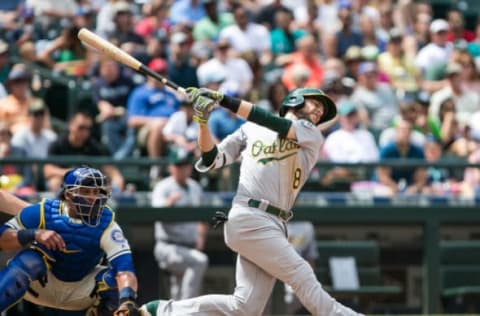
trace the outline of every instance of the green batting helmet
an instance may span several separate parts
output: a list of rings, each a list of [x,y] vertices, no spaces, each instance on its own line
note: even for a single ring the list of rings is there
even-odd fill
[[[333,119],[337,113],[337,109],[335,104],[331,98],[326,95],[322,90],[315,88],[298,88],[289,93],[283,100],[279,112],[279,116],[285,116],[289,109],[299,109],[304,106],[305,102],[305,98],[314,98],[318,100],[324,104],[325,112],[317,124],[323,123]]]

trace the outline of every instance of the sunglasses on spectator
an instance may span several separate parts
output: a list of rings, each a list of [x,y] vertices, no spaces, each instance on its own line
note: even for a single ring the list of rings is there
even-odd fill
[[[78,128],[78,130],[89,131],[92,129],[92,125],[79,125]]]

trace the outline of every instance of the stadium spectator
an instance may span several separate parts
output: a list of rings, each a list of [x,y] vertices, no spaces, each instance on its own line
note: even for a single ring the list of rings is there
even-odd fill
[[[103,2],[98,12],[96,20],[96,33],[103,38],[107,38],[107,35],[113,31],[115,27],[114,21],[115,9],[115,4],[122,0],[108,0]]]
[[[315,39],[317,41],[321,44],[320,40],[322,40],[322,31],[324,23],[319,20],[319,6],[317,2],[313,0],[306,0],[303,5],[296,4],[294,8],[295,24],[296,25],[307,33],[312,35]]]
[[[181,104],[179,111],[175,112],[168,120],[163,130],[163,134],[164,140],[170,145],[167,147],[174,146],[180,148],[190,153],[195,152],[196,146],[196,141],[198,133],[198,124],[193,121],[194,110],[189,102],[184,101]]]
[[[232,48],[235,52],[240,54],[255,53],[260,60],[270,60],[271,47],[269,31],[265,26],[250,21],[246,9],[241,6],[237,6],[233,12],[235,21],[235,24],[226,27],[219,33],[219,38],[228,40]]]
[[[201,0],[177,0],[179,1],[174,1],[170,8],[169,13],[169,17],[173,24],[180,24],[193,25],[200,20],[205,17],[206,13],[203,5]]]
[[[8,80],[8,75],[10,71],[9,52],[9,45],[4,41],[0,39],[0,84],[6,84],[7,78]]]
[[[357,108],[355,104],[349,101],[345,101],[339,104],[338,110],[339,116],[340,128],[334,131],[326,137],[325,142],[322,148],[323,155],[328,161],[335,162],[348,162],[352,163],[367,162],[376,162],[379,158],[379,151],[372,133],[360,126],[360,121]],[[342,167],[337,167],[327,171],[322,180],[322,184],[328,186],[334,181],[341,179],[345,181],[351,181],[358,180],[361,175],[358,171],[361,172],[360,168],[355,169]]]
[[[164,84],[149,76],[146,83],[135,88],[129,97],[127,105],[128,117],[128,125],[137,131],[137,141],[141,148],[146,148],[149,158],[157,158],[163,155],[164,151],[164,143],[162,130],[171,115],[179,109],[179,101],[173,92],[167,89]],[[168,64],[164,59],[158,58],[154,58],[148,65],[151,70],[155,71],[164,76],[167,76],[168,70]]]
[[[292,29],[292,16],[290,12],[281,10],[275,13],[276,27],[270,31],[271,49],[274,55],[289,54],[294,52],[295,48],[295,42],[301,37],[305,35],[305,31],[298,29]]]
[[[396,28],[394,18],[394,8],[391,3],[386,3],[380,5],[378,9],[379,13],[379,19],[378,24],[376,30],[377,37],[383,41],[387,43],[390,38],[389,34],[391,30]]]
[[[21,195],[30,195],[35,191],[34,186],[34,181],[33,172],[31,166],[27,164],[23,165],[10,164],[0,163],[0,187],[5,190]],[[22,148],[13,145],[11,141],[12,135],[8,123],[0,120],[0,161],[6,158],[16,158],[14,157],[22,158],[27,157],[27,152]]]
[[[467,30],[465,27],[464,14],[458,9],[450,9],[447,13],[447,20],[449,24],[449,30],[447,34],[447,40],[450,42],[456,42],[462,40],[469,42],[473,41],[475,38],[475,34],[471,30]]]
[[[37,158],[46,158],[48,155],[48,148],[57,138],[56,133],[50,129],[44,128],[44,118],[47,114],[48,110],[43,100],[37,99],[29,105],[28,113],[29,115],[29,122],[27,126],[14,133],[11,141],[12,145],[22,149],[28,157]]]
[[[417,194],[421,193],[426,183],[426,171],[423,167],[403,168],[399,168],[382,166],[377,168],[377,178],[380,183],[389,187],[392,194]],[[391,159],[415,159],[424,160],[423,148],[413,145],[410,140],[412,128],[411,124],[404,120],[400,120],[397,124],[396,128],[395,141],[380,148],[380,161]]]
[[[143,56],[145,53],[146,47],[144,38],[134,32],[134,26],[133,12],[129,3],[122,1],[114,3],[113,13],[114,29],[107,34],[107,38],[113,43],[132,55],[139,57]]]
[[[378,64],[379,68],[387,77],[393,88],[398,92],[405,94],[411,94],[416,93],[419,89],[420,74],[414,62],[413,58],[405,54],[402,46],[403,36],[400,29],[392,29],[388,34],[388,43],[385,52],[381,53],[378,58]]]
[[[399,121],[404,120],[410,123],[413,129],[410,135],[412,144],[423,148],[426,142],[427,138],[431,138],[440,141],[442,137],[441,134],[441,129],[439,125],[435,123],[435,119],[428,116],[427,107],[421,104],[414,99],[407,98],[400,101],[399,105],[400,111],[400,115],[395,117],[392,122],[392,126],[385,129],[381,132],[378,143],[382,147],[394,141],[396,132],[396,126]]]
[[[450,147],[454,142],[456,138],[460,133],[458,123],[456,119],[455,112],[455,101],[451,98],[447,98],[440,104],[439,117],[438,119],[434,118],[430,118],[437,126],[441,132],[441,140],[442,146],[444,150],[448,151]]]
[[[20,44],[18,49],[19,57],[27,63],[33,63],[31,64],[39,63],[38,58],[38,57],[34,43],[30,41],[27,41],[21,44]]]
[[[438,118],[440,105],[446,98],[452,98],[455,103],[456,118],[460,126],[465,126],[472,114],[480,109],[480,96],[477,91],[470,91],[465,88],[462,78],[463,69],[462,65],[455,63],[449,63],[446,69],[446,73],[448,80],[448,85],[442,89],[434,93],[431,97],[429,109],[429,113],[433,118]]]
[[[241,90],[241,94],[244,95],[251,89],[253,80],[253,72],[245,60],[240,58],[230,56],[230,44],[228,40],[220,39],[214,50],[214,57],[198,67],[197,70],[197,75],[200,86],[204,86],[208,80],[207,78],[214,72],[222,73],[226,76],[225,81],[229,81],[236,82],[239,86]]]
[[[466,50],[461,50],[451,58],[451,62],[456,63],[462,66],[463,71],[461,73],[461,80],[466,89],[467,90],[476,92],[480,91],[480,73],[477,67],[474,59],[470,53]]]
[[[174,32],[170,39],[168,62],[168,78],[179,85],[185,87],[194,86],[198,86],[198,81],[196,72],[197,68],[191,63],[190,48],[187,35],[182,32]]]
[[[284,72],[282,76],[282,81],[287,88],[291,90],[296,86],[292,79],[292,73],[297,66],[300,65],[305,66],[310,72],[308,79],[305,83],[305,86],[320,88],[323,82],[324,71],[321,62],[317,53],[318,49],[317,44],[313,36],[307,35],[298,39],[296,42],[297,51],[289,55],[281,56],[281,58],[277,58],[277,62],[281,64],[287,64]]]
[[[232,25],[235,23],[233,16],[230,12],[219,12],[218,7],[218,0],[200,0],[203,4],[206,16],[204,17],[194,25],[193,32],[193,37],[196,41],[200,41],[213,42],[217,41],[220,33],[225,27]]]
[[[129,131],[127,126],[126,107],[128,98],[135,85],[130,76],[126,75],[117,62],[107,57],[102,57],[99,63],[99,75],[96,79],[92,87],[93,99],[97,106],[99,113],[96,118],[96,122],[101,124],[101,138],[102,142],[109,150],[116,159],[121,159],[126,157],[131,154],[135,147],[134,131]]]
[[[255,19],[256,23],[262,24],[270,30],[273,30],[280,27],[278,21],[279,23],[278,13],[282,13],[286,14],[290,18],[287,20],[292,21],[293,19],[293,12],[287,7],[283,5],[281,0],[274,0],[269,3],[261,6],[256,14]]]
[[[365,62],[359,65],[359,81],[351,97],[352,101],[358,105],[361,122],[376,133],[380,132],[385,128],[389,126],[393,118],[399,112],[397,100],[390,85],[382,82],[378,82],[378,73],[376,64],[372,62]]]
[[[79,110],[72,115],[69,121],[67,134],[60,137],[49,146],[48,157],[63,156],[110,156],[109,150],[96,141],[91,135],[91,131],[93,127],[94,120],[91,114],[82,110]],[[47,182],[48,189],[52,192],[58,192],[63,181],[64,174],[73,166],[61,163],[57,164],[48,163],[44,165],[44,175]],[[111,181],[111,186],[115,193],[124,190],[124,181],[123,177],[119,171],[115,166],[105,165],[102,169]]]
[[[467,49],[470,54],[475,60],[477,64],[478,57],[480,57],[480,21],[477,21],[475,28],[475,38],[467,45]]]
[[[381,52],[385,51],[386,43],[386,39],[380,38],[377,36],[376,21],[372,16],[366,14],[362,14],[360,18],[360,28],[363,40],[363,46],[373,46],[377,48]]]
[[[82,76],[87,71],[85,62],[86,56],[86,48],[79,39],[77,35],[79,30],[79,28],[75,26],[71,26],[64,29],[61,34],[48,45],[47,48],[38,54],[38,61],[55,71],[63,72],[69,75]]]
[[[427,179],[426,184],[423,190],[424,194],[436,195],[441,196],[446,194],[451,193],[450,185],[456,183],[455,179],[451,179],[449,169],[435,166],[429,166],[426,170],[426,175]],[[433,139],[428,138],[424,146],[424,153],[426,161],[433,164],[442,160],[442,144]]]
[[[12,133],[15,133],[22,128],[28,126],[28,109],[30,104],[35,101],[36,98],[32,96],[32,92],[30,87],[30,83],[32,79],[32,75],[31,73],[25,64],[15,64],[10,71],[6,85],[9,91],[8,96],[0,100],[0,120],[5,121],[9,124]],[[48,113],[44,117],[44,128],[50,128],[50,118]]]
[[[288,93],[288,90],[281,80],[278,78],[272,82],[267,84],[266,92],[264,98],[258,102],[258,106],[259,105],[270,110],[271,112],[278,113],[281,105],[281,103]]]
[[[160,268],[171,273],[170,282],[170,297],[175,300],[186,299],[200,295],[204,273],[208,266],[208,256],[203,253],[208,226],[198,222],[174,223],[164,223],[160,221],[155,221],[155,242],[154,254]],[[152,194],[152,207],[171,207],[200,206],[203,193],[200,184],[191,178],[194,156],[184,149],[172,146],[169,156],[169,166],[170,176],[155,184]]]
[[[168,4],[161,0],[155,0],[150,2],[145,2],[143,6],[143,16],[135,25],[135,32],[139,35],[148,40],[150,38],[154,36],[158,36],[159,33],[164,34],[168,34],[170,30],[171,26],[168,17]]]
[[[345,63],[346,71],[346,76],[355,80],[358,80],[358,74],[359,66],[364,60],[363,56],[362,55],[361,47],[354,45],[348,48],[343,59]]]
[[[26,6],[33,9],[37,20],[40,22],[44,30],[49,31],[55,30],[60,24],[62,20],[68,20],[73,18],[78,9],[78,5],[75,0],[26,0],[25,3]]]
[[[420,69],[423,79],[430,80],[441,80],[443,77],[444,70],[451,53],[453,49],[453,45],[447,41],[446,35],[449,30],[448,22],[442,19],[437,19],[431,22],[429,29],[431,37],[431,42],[426,45],[418,51],[415,60],[416,65]]]
[[[362,34],[352,28],[353,27],[352,14],[352,8],[348,5],[343,5],[339,7],[338,15],[341,25],[341,29],[336,32],[336,33],[328,35],[324,46],[325,50],[326,57],[338,57],[343,58],[349,47],[354,46],[363,46],[363,38]]]

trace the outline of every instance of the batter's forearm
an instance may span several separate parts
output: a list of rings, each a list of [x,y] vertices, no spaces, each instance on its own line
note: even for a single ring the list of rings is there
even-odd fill
[[[201,125],[200,123],[199,128],[198,139],[198,143],[199,147],[202,152],[202,153],[209,152],[213,150],[215,146],[215,143],[209,128],[207,124]]]

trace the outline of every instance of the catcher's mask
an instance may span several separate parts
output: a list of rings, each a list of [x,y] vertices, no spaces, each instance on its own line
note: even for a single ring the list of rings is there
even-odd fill
[[[317,125],[331,120],[335,118],[337,114],[337,109],[335,104],[332,99],[325,94],[322,90],[314,88],[298,88],[289,93],[282,101],[279,111],[279,116],[285,116],[289,109],[301,109],[305,104],[305,98],[313,98],[319,100],[324,106],[325,112],[318,122],[314,123]]]
[[[75,208],[76,213],[84,224],[92,227],[97,226],[100,222],[101,215],[104,207],[110,195],[110,189],[108,185],[106,176],[100,171],[96,169],[88,167],[80,167],[69,170],[65,175],[62,187],[61,196]]]

